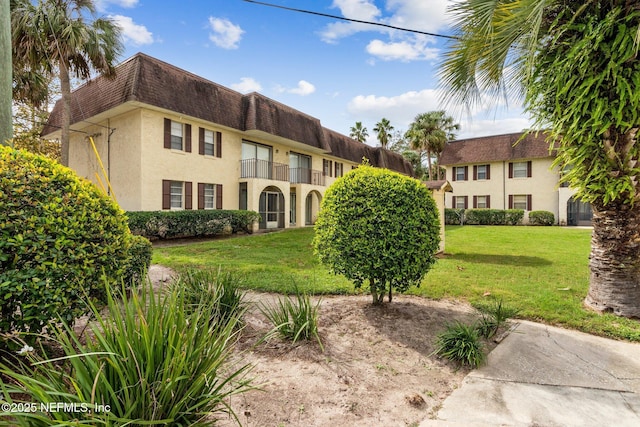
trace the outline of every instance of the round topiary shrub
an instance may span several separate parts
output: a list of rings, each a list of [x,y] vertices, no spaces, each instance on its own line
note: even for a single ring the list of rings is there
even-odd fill
[[[440,227],[438,210],[429,190],[419,181],[388,170],[362,165],[335,182],[326,191],[315,227],[314,248],[322,263],[329,266],[333,272],[343,275],[360,287],[365,280],[369,284],[374,304],[381,303],[388,285],[389,299],[392,300],[392,288],[404,293],[411,285],[419,286],[424,276],[434,263],[440,240]]]
[[[555,216],[552,212],[546,211],[530,211],[528,217],[529,221],[529,225],[544,226],[550,226],[555,224]]]
[[[88,181],[81,179],[71,170],[46,157],[7,147],[0,148],[0,331],[25,331],[38,332],[51,321],[63,320],[71,322],[86,311],[86,297],[102,300],[105,295],[105,280],[116,282],[121,280],[129,258],[130,234],[124,214],[118,206]]]

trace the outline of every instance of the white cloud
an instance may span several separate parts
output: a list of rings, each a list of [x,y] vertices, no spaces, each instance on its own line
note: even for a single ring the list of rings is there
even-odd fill
[[[134,23],[131,17],[120,15],[110,15],[109,17],[119,26],[122,28],[123,34],[125,41],[130,41],[136,46],[150,44],[154,42],[153,35],[145,26]]]
[[[226,49],[237,49],[243,33],[246,32],[239,26],[234,24],[227,19],[213,17],[209,17],[209,23],[210,27],[213,32],[209,34],[209,39],[219,47]]]
[[[367,45],[366,49],[369,54],[386,61],[397,60],[405,62],[416,60],[432,60],[437,58],[439,51],[437,48],[428,47],[427,44],[432,41],[431,38],[421,36],[415,37],[411,40],[405,40],[397,42],[391,42],[387,43],[378,39],[374,39]]]
[[[138,5],[138,0],[94,0],[94,4],[97,10],[102,11],[106,10],[109,4],[125,8],[132,8]]]
[[[447,14],[447,8],[453,2],[450,0],[432,0],[428,1],[420,0],[387,0],[387,9],[394,11],[393,15],[389,18],[389,24],[395,26],[415,30],[430,32],[435,32],[451,24],[451,19],[449,14]]]
[[[334,0],[332,7],[340,9],[341,13],[345,18],[354,19],[365,21],[377,21],[381,12],[372,1],[366,0]],[[351,22],[336,22],[326,26],[325,30],[320,33],[322,40],[329,43],[334,43],[339,39],[361,31],[366,31],[371,29],[371,25]]]
[[[242,93],[257,92],[261,91],[262,87],[260,83],[254,79],[250,77],[242,77],[239,83],[231,84],[231,88],[238,91]]]
[[[469,119],[463,119],[459,121],[461,128],[457,136],[457,139],[463,139],[475,137],[487,136],[504,134],[520,132],[531,127],[531,123],[526,117],[513,117],[494,120],[487,119],[483,120]]]
[[[279,85],[274,89],[279,93],[287,93],[305,96],[309,95],[315,92],[316,89],[314,85],[304,80],[299,80],[297,87],[293,88],[287,88]]]

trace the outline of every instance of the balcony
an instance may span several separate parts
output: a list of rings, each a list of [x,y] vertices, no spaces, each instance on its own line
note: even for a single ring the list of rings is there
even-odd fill
[[[325,180],[322,171],[314,170],[306,168],[290,168],[289,165],[253,158],[241,160],[241,178],[250,178],[267,179],[281,181],[288,181],[293,184],[308,184],[324,186]]]
[[[325,179],[321,171],[314,170],[306,168],[290,168],[290,182],[294,184],[307,184],[318,185],[325,186]]]
[[[252,178],[267,179],[281,181],[289,181],[289,165],[253,158],[255,159],[247,159],[241,160],[241,178]]]

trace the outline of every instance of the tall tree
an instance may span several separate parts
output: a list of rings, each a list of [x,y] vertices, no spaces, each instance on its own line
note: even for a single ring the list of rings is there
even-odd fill
[[[12,114],[11,110],[12,98],[12,69],[10,19],[9,1],[0,1],[0,145],[6,144],[6,141],[11,138],[12,132]]]
[[[359,142],[363,143],[365,142],[367,137],[369,136],[367,128],[362,125],[362,122],[358,121],[350,129],[350,137],[358,141]]]
[[[456,18],[457,40],[451,45],[441,70],[444,87],[449,96],[468,104],[477,103],[488,94],[497,97],[520,95],[526,108],[536,120],[536,128],[550,130],[552,146],[557,150],[556,166],[569,172],[563,177],[584,201],[590,202],[594,213],[590,261],[590,284],[585,304],[599,311],[611,311],[622,316],[640,318],[640,169],[640,146],[637,139],[640,121],[640,62],[637,55],[640,38],[640,9],[637,2],[624,0],[597,1],[531,0],[475,0],[458,2],[451,8]]]
[[[436,159],[436,169],[437,167],[436,179],[440,179],[440,166],[439,168],[441,154],[444,149],[446,143],[456,138],[455,133],[459,128],[459,124],[455,123],[453,118],[446,115],[446,111],[441,110],[418,114],[415,118],[406,134],[412,148],[418,152],[422,158],[422,153],[426,153],[428,165],[427,177],[430,181],[433,177],[432,173],[433,169],[432,161],[434,156]]]
[[[42,0],[35,4],[28,0],[12,0],[11,16],[14,63],[36,73],[41,72],[45,74],[57,73],[60,80],[60,87],[62,95],[61,163],[65,165],[69,164],[69,138],[71,115],[71,89],[70,76],[73,72],[77,78],[88,79],[94,71],[101,73],[108,77],[113,77],[115,73],[115,62],[123,49],[120,27],[108,18],[99,18],[95,16],[95,8],[92,0]]]
[[[390,123],[388,119],[382,118],[380,122],[377,123],[373,130],[377,133],[377,138],[383,148],[387,148],[387,146],[392,137],[391,131],[395,129]]]

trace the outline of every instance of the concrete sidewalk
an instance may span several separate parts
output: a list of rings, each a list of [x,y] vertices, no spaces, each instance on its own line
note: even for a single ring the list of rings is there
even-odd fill
[[[489,354],[487,364],[466,376],[461,387],[453,392],[444,402],[435,420],[424,420],[421,427],[454,426],[525,426],[530,427],[585,426],[640,426],[640,344],[617,341],[527,321],[520,321],[515,329]]]

